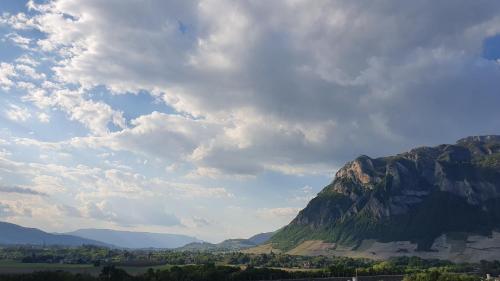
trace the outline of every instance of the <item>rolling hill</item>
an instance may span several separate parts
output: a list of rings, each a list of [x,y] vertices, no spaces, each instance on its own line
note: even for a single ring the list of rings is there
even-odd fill
[[[228,239],[216,244],[205,242],[196,242],[188,244],[182,247],[175,249],[181,251],[186,251],[205,252],[203,251],[212,252],[223,252],[238,251],[258,246],[268,241],[272,236],[275,232],[269,232],[257,234],[247,239]]]
[[[54,234],[45,232],[35,228],[29,228],[6,222],[0,222],[0,245],[52,245],[71,246],[92,245],[109,247],[113,245],[90,239],[82,238],[77,236],[64,234]]]

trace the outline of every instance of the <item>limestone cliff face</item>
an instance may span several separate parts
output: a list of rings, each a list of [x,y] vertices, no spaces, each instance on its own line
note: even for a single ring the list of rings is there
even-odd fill
[[[364,239],[375,239],[379,241],[411,241],[417,243],[422,250],[430,249],[434,239],[445,233],[460,232],[487,234],[496,229],[500,229],[500,136],[476,136],[462,139],[453,145],[442,145],[435,147],[420,147],[399,155],[374,159],[367,156],[361,156],[346,165],[337,172],[334,181],[323,189],[292,222],[273,237],[274,243],[279,247],[288,248],[307,239],[319,239],[333,242],[354,244]]]

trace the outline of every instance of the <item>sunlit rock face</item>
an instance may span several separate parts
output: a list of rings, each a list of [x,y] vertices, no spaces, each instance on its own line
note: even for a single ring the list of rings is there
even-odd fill
[[[367,156],[361,156],[347,164],[337,172],[334,181],[324,188],[292,222],[273,237],[276,247],[287,249],[307,240],[321,240],[344,245],[359,245],[363,240],[370,239],[381,242],[408,241],[416,245],[419,251],[429,251],[437,238],[448,233],[468,233],[478,235],[490,235],[494,231],[500,229],[500,136],[475,136],[462,139],[453,145],[440,145],[436,147],[420,147],[398,155],[373,159]]]

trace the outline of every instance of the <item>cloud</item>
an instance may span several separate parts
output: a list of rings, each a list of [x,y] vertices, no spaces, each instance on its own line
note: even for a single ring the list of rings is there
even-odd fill
[[[109,125],[112,124],[119,128],[127,128],[126,119],[123,116],[123,112],[114,110],[107,104],[103,102],[90,100],[85,97],[86,93],[83,89],[75,90],[63,89],[63,85],[50,83],[47,83],[49,89],[39,88],[30,91],[23,98],[24,101],[31,102],[41,109],[57,108],[67,113],[69,119],[78,121],[88,128],[93,135],[106,135],[109,131]]]
[[[8,89],[13,85],[13,81],[12,80],[17,74],[13,65],[8,63],[2,62],[0,64],[0,87],[3,89]]]
[[[36,28],[40,27],[36,24],[35,19],[29,17],[24,13],[18,13],[14,15],[7,13],[3,13],[0,17],[0,24],[5,25],[7,25],[17,30],[24,30]]]
[[[30,48],[31,39],[26,37],[20,36],[19,34],[15,33],[10,33],[4,36],[11,41],[16,45],[24,49],[29,50]]]
[[[6,202],[1,202],[0,200],[0,218],[4,218],[23,217],[31,217],[32,215],[32,210],[23,206],[21,203],[10,204]]]
[[[47,196],[47,194],[29,188],[25,188],[16,186],[0,186],[0,192],[7,193],[12,193],[21,194],[30,195]]]
[[[10,217],[14,215],[14,213],[10,207],[10,206],[6,204],[0,203],[0,218],[6,218]]]
[[[150,0],[146,4],[133,2],[64,0],[30,5],[32,14],[3,15],[0,21],[14,29],[36,28],[45,36],[33,39],[40,50],[53,54],[55,82],[46,83],[44,88],[30,91],[24,100],[43,108],[56,107],[66,112],[70,119],[79,121],[91,131],[92,137],[73,140],[73,144],[108,148],[145,155],[154,155],[170,162],[185,162],[194,167],[191,175],[214,177],[225,175],[252,176],[268,171],[290,174],[312,174],[336,168],[360,154],[376,156],[396,153],[417,145],[451,142],[463,136],[498,132],[500,113],[495,106],[499,104],[500,68],[498,62],[481,57],[484,40],[500,33],[500,4],[495,2],[469,1],[421,1],[409,4],[392,1],[368,5],[350,1],[277,1],[269,3],[223,1],[190,1],[179,4]],[[135,118],[128,124],[122,112],[101,101],[91,100],[86,92],[96,86],[103,86],[114,94],[132,94],[144,90],[174,109],[174,114],[152,113]],[[0,80],[7,87],[11,87],[11,77],[6,74]],[[67,90],[65,85],[76,85],[77,90]],[[109,130],[113,124],[118,130]],[[141,18],[133,21],[123,19]]]
[[[116,151],[130,151],[142,156],[155,157],[176,161],[187,161],[193,151],[199,146],[200,142],[211,139],[221,129],[216,123],[206,120],[194,120],[190,118],[179,115],[168,114],[156,112],[150,114],[144,115],[130,121],[131,126],[123,130],[100,136],[92,136],[72,139],[70,144],[76,147],[101,148],[109,148]]]
[[[286,207],[283,207],[279,208],[262,208],[257,210],[257,216],[260,218],[268,220],[279,219],[285,219],[289,220],[296,216],[297,214],[301,209],[302,208]]]
[[[52,194],[64,192],[73,193],[83,199],[102,199],[110,197],[137,199],[147,197],[156,198],[160,196],[170,199],[183,200],[200,198],[221,199],[229,199],[235,196],[224,187],[208,186],[192,183],[170,181],[160,177],[148,177],[132,171],[116,168],[107,169],[82,165],[68,166],[51,163],[39,163],[14,161],[7,158],[0,158],[0,177],[4,173],[10,176],[29,180],[31,184],[25,186],[38,192]],[[23,144],[32,146],[38,143],[24,140]],[[47,147],[42,143],[42,148],[47,151],[55,147]]]
[[[13,121],[20,122],[24,122],[28,120],[31,116],[31,114],[29,110],[25,107],[18,106],[19,105],[10,104],[9,107],[11,108],[5,111],[6,117]]]
[[[77,121],[81,123],[90,130],[92,135],[106,135],[110,130],[110,125],[120,129],[127,128],[127,122],[123,115],[123,112],[115,110],[105,102],[92,100],[87,90],[81,87],[74,88],[74,85],[67,85],[58,81],[47,79],[47,75],[42,72],[38,72],[36,69],[40,62],[25,54],[17,58],[14,64],[0,62],[0,89],[9,90],[14,87],[25,94],[21,97],[21,102],[28,102],[43,110],[49,110],[58,109],[66,113],[69,119]],[[11,109],[7,113],[10,120],[25,122],[32,114],[24,107],[17,105],[10,105]],[[49,115],[45,112],[41,112],[36,115],[41,123],[48,123],[50,119]]]
[[[495,106],[500,100],[496,90],[500,84],[499,63],[481,57],[484,40],[500,32],[499,4],[492,2],[449,2],[421,1],[407,5],[389,1],[369,6],[351,1],[317,1],[313,4],[305,1],[262,3],[244,3],[229,1],[196,1],[173,5],[162,1],[149,0],[147,5],[130,2],[108,1],[104,2],[64,0],[30,5],[32,14],[2,15],[2,22],[16,29],[35,28],[45,36],[34,39],[41,50],[57,54],[60,59],[53,66],[57,83],[47,82],[42,89],[30,90],[24,100],[43,108],[56,107],[66,112],[69,118],[85,125],[95,137],[74,141],[161,157],[172,162],[187,162],[195,167],[193,174],[208,176],[227,175],[254,175],[267,171],[289,174],[313,174],[335,168],[359,154],[376,156],[398,152],[415,145],[450,142],[463,136],[498,132],[500,128],[496,121],[500,115]],[[174,114],[152,113],[135,118],[129,126],[122,113],[104,102],[90,99],[86,91],[99,84],[117,94],[128,94],[144,90],[176,110]],[[123,20],[140,14],[141,21]],[[9,87],[10,76],[4,75],[5,85]],[[29,71],[24,67],[17,72],[26,75]],[[117,130],[110,132],[109,126],[116,126]]]
[[[181,221],[182,225],[189,228],[200,228],[207,227],[213,225],[213,224],[210,220],[197,216],[191,216],[193,217],[186,218],[182,218]]]
[[[113,222],[123,226],[150,225],[171,226],[180,225],[181,223],[179,219],[173,214],[167,212],[162,208],[158,208],[159,206],[155,206],[156,208],[145,208],[147,203],[134,202],[130,206],[134,206],[134,208],[125,208],[116,203],[106,200],[97,203],[91,202],[87,203],[84,208],[83,213],[85,216],[96,219]]]
[[[56,206],[56,207],[61,214],[66,217],[78,217],[76,218],[82,217],[82,214],[80,210],[72,206],[71,206],[64,204],[60,204]]]
[[[39,73],[32,67],[28,65],[22,64],[16,64],[16,66],[15,67],[18,72],[19,73],[20,73],[31,79],[38,80],[46,79],[44,78],[46,77],[44,73]]]
[[[40,63],[32,57],[26,54],[24,54],[17,58],[16,58],[15,62],[18,63],[31,66],[33,67],[37,67]]]
[[[11,155],[6,155],[0,159],[0,177],[11,180],[26,182],[23,187],[13,186],[0,186],[0,192],[6,193],[18,203],[20,195],[39,195],[25,202],[35,209],[34,214],[39,218],[48,214],[56,214],[56,219],[78,218],[82,220],[112,223],[124,227],[151,225],[169,227],[179,227],[186,226],[187,222],[180,219],[176,213],[177,208],[199,204],[203,202],[226,202],[233,199],[233,194],[223,187],[213,187],[196,184],[171,181],[157,177],[146,177],[127,169],[106,169],[81,165],[67,166],[48,163],[20,162],[8,159]],[[195,216],[188,222],[192,225],[203,226],[203,220]],[[22,216],[24,206],[20,206],[16,209],[9,208],[16,211],[12,216]]]
[[[46,114],[48,113],[41,112],[39,113],[38,113],[37,117],[40,122],[45,123],[49,123],[50,121],[50,115]]]

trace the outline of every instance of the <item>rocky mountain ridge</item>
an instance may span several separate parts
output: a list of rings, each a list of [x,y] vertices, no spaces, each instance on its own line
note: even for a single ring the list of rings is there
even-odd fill
[[[430,251],[436,239],[444,235],[465,234],[491,236],[495,230],[500,229],[500,136],[471,136],[460,140],[456,144],[431,147],[421,147],[393,156],[373,159],[367,156],[361,156],[348,163],[336,173],[335,179],[318,194],[297,216],[290,224],[275,234],[271,240],[273,247],[283,250],[289,250],[306,241],[323,241],[353,248],[360,247],[364,241],[371,240],[383,243],[398,241],[407,241],[416,245],[418,251]]]

